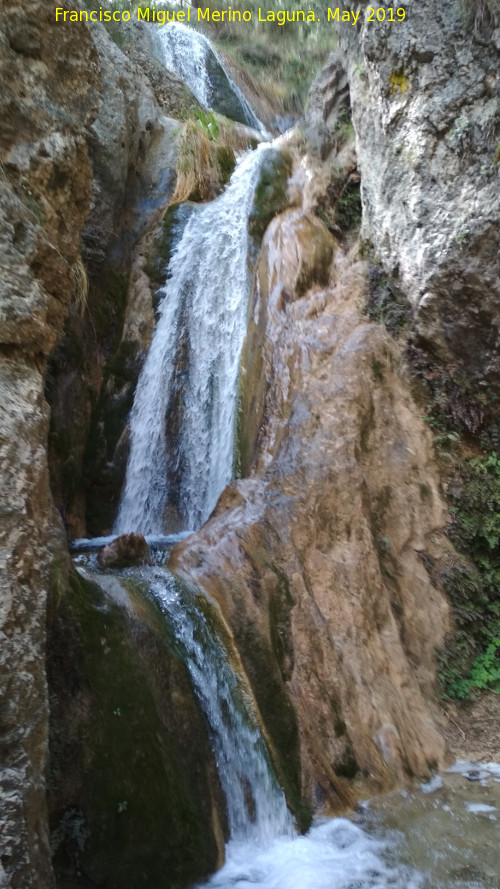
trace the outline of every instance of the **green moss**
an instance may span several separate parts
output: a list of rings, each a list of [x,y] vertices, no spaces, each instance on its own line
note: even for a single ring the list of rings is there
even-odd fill
[[[382,383],[384,378],[383,375],[383,367],[382,363],[378,360],[374,358],[372,361],[372,371],[374,379],[377,383]]]
[[[440,578],[451,601],[455,624],[455,634],[439,654],[440,668],[439,674],[444,693],[448,697],[471,697],[480,689],[489,687],[500,691],[500,603],[497,596],[500,585],[500,461],[494,453],[487,457],[474,458],[464,463],[452,489],[454,519],[449,533],[458,550],[466,556],[443,569]]]
[[[258,631],[247,623],[240,628],[236,635],[237,644],[271,743],[271,751],[274,765],[278,779],[285,792],[288,803],[297,820],[299,827],[305,831],[310,825],[312,816],[310,811],[304,804],[301,797],[300,778],[300,749],[297,718],[292,704],[289,698],[273,652]]]
[[[258,246],[268,225],[274,216],[287,206],[287,183],[291,170],[291,158],[285,153],[275,149],[267,152],[266,157],[262,164],[258,183],[255,190],[253,204],[249,217],[249,232]]]
[[[128,293],[128,276],[116,268],[108,267],[101,280],[91,282],[88,305],[97,341],[104,348],[108,355],[115,351],[121,338]]]
[[[87,886],[88,881],[114,889],[162,889],[177,889],[203,877],[217,865],[217,847],[209,826],[212,812],[204,764],[212,760],[204,722],[198,715],[186,668],[172,648],[157,607],[135,591],[140,603],[140,615],[133,618],[103,595],[98,588],[72,572],[67,592],[50,608],[48,670],[51,693],[51,780],[52,825],[58,845],[53,862],[60,885]]]
[[[291,610],[293,603],[288,577],[274,565],[269,566],[277,578],[277,582],[270,596],[269,609],[271,640],[274,655],[284,682],[288,681],[291,677],[294,662],[293,649],[291,641]]]

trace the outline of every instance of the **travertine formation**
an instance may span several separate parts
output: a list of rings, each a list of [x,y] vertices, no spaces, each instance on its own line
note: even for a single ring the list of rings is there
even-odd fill
[[[311,806],[338,809],[352,801],[357,792],[384,788],[415,775],[424,775],[445,757],[445,750],[429,709],[434,693],[434,648],[442,642],[449,618],[445,600],[429,579],[420,555],[441,546],[440,533],[445,520],[431,438],[410,395],[397,347],[380,326],[368,323],[359,310],[365,298],[366,266],[343,249],[337,249],[331,285],[325,288],[321,259],[333,242],[319,220],[294,207],[271,223],[265,238],[243,372],[242,438],[247,440],[250,479],[235,482],[224,492],[211,519],[198,534],[177,545],[171,557],[174,570],[196,581],[220,603],[233,631],[279,762],[287,752],[275,719],[280,693],[292,702],[298,721],[302,794]],[[266,698],[266,687],[273,682],[278,690],[272,701]]]

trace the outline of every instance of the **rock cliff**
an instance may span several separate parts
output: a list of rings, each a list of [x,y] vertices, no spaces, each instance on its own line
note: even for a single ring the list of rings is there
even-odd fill
[[[82,254],[90,284],[83,312],[69,314],[62,339],[50,362],[47,395],[52,408],[49,446],[52,488],[55,500],[71,537],[85,536],[88,521],[91,534],[110,529],[126,464],[126,418],[131,406],[135,384],[154,326],[153,289],[144,268],[148,252],[148,234],[164,211],[175,185],[179,123],[170,116],[194,101],[185,86],[146,54],[142,28],[119,26],[124,49],[117,46],[101,24],[94,25],[91,32],[98,56],[102,83],[102,106],[90,130],[89,153],[93,173],[90,211],[84,225]]]
[[[51,5],[13,0],[0,12],[1,80],[0,186],[1,194],[0,372],[1,376],[0,497],[0,634],[1,759],[0,774],[0,884],[13,887],[52,886],[47,830],[44,776],[47,762],[48,705],[44,663],[46,606],[54,551],[60,544],[60,527],[50,496],[47,458],[48,408],[44,398],[44,377],[48,356],[62,331],[69,304],[76,300],[80,270],[80,233],[90,204],[91,172],[87,154],[87,132],[98,110],[100,84],[96,54],[88,34],[74,24],[62,29],[54,22]]]
[[[352,117],[357,136],[357,148],[363,206],[362,236],[372,244],[386,271],[397,278],[412,306],[414,331],[419,341],[443,362],[460,364],[475,380],[499,381],[498,305],[500,296],[499,251],[500,204],[498,200],[499,176],[500,103],[499,90],[500,13],[494,1],[441,3],[437,0],[405,3],[406,17],[403,23],[359,21],[358,26],[339,25],[339,59],[348,77]],[[347,3],[343,7],[353,9],[358,5]]]

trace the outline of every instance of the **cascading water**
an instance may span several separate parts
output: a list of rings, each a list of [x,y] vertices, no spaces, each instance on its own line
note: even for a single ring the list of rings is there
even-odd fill
[[[162,290],[158,321],[148,355],[139,379],[130,419],[131,445],[124,490],[114,530],[118,533],[136,531],[146,534],[159,534],[166,530],[166,518],[174,503],[184,529],[192,530],[200,526],[210,513],[223,489],[232,477],[234,438],[240,357],[246,330],[249,286],[248,257],[249,246],[248,219],[261,166],[269,147],[261,146],[253,152],[249,152],[238,165],[226,190],[219,198],[193,212],[169,263],[169,278]],[[178,399],[182,418],[174,447],[165,420],[174,399]],[[178,480],[174,497],[170,480],[174,474]]]
[[[187,664],[193,684],[211,729],[212,743],[222,787],[226,798],[230,838],[226,848],[226,864],[203,885],[208,889],[348,889],[423,889],[423,876],[409,866],[389,863],[388,859],[396,837],[371,836],[347,819],[337,818],[315,825],[306,836],[297,836],[282,792],[273,773],[268,753],[251,706],[230,664],[224,645],[211,628],[194,594],[180,588],[172,576],[160,567],[141,571],[164,612]]]
[[[226,800],[230,833],[233,843],[254,842],[260,845],[267,842],[270,836],[294,836],[293,823],[287,808],[284,795],[275,778],[270,765],[268,753],[255,717],[244,698],[223,646],[210,630],[195,598],[185,591],[183,596],[171,574],[159,568],[147,573],[150,589],[162,606],[184,656],[195,688],[211,728],[213,747],[219,774]]]
[[[160,50],[163,64],[187,84],[193,94],[204,108],[218,110],[214,80],[216,76],[223,81],[224,92],[231,94],[232,105],[237,109],[236,113],[241,121],[260,131],[264,131],[264,126],[254,112],[246,98],[231,78],[222,59],[216,52],[207,38],[199,32],[179,22],[170,22],[155,31],[155,37]],[[209,67],[216,69],[211,74]]]

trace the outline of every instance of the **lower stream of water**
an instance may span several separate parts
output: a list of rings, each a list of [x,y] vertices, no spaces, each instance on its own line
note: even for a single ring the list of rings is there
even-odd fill
[[[190,673],[193,687],[207,719],[221,784],[225,795],[230,833],[224,866],[203,885],[208,889],[500,889],[500,764],[459,763],[422,785],[360,803],[355,811],[343,817],[316,820],[307,834],[301,836],[295,828],[282,791],[278,785],[248,689],[223,638],[222,621],[215,605],[207,601],[199,590],[185,590],[161,564],[165,557],[156,552],[157,566],[111,572],[114,578],[98,571],[95,555],[88,546],[75,560],[80,571],[109,594],[118,581],[125,597],[128,578],[140,582],[159,603]]]

